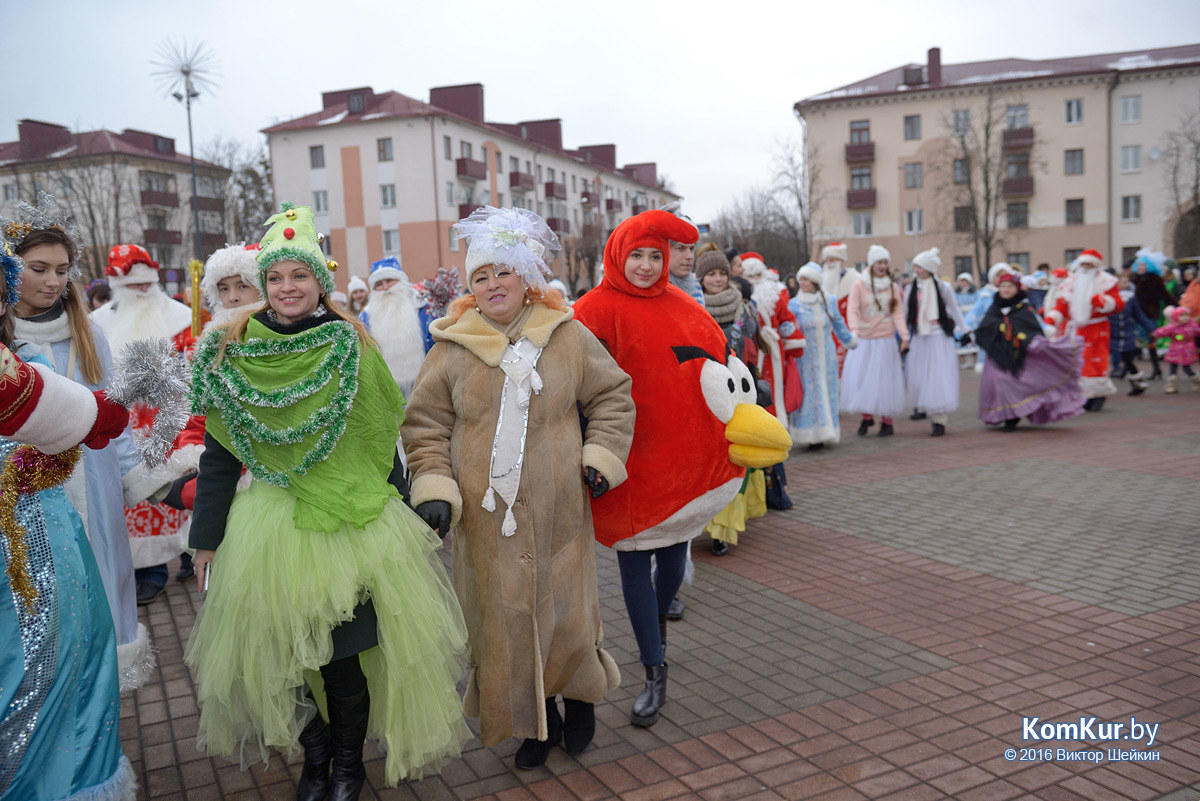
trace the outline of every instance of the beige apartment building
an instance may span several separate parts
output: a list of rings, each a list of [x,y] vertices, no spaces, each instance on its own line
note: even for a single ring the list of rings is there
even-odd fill
[[[1181,218],[1200,214],[1193,201],[1176,202],[1168,153],[1168,137],[1188,124],[1200,126],[1200,44],[1181,47],[1046,60],[1009,59],[942,65],[939,48],[929,49],[926,64],[910,64],[795,103],[794,110],[805,129],[813,174],[811,226],[819,245],[834,239],[848,242],[851,260],[862,266],[870,243],[880,243],[891,251],[893,265],[908,265],[915,253],[936,245],[941,251],[943,277],[967,271],[980,276],[992,262],[1009,261],[1028,271],[1041,263],[1063,267],[1087,247],[1101,250],[1111,265],[1126,264],[1141,246],[1177,257],[1197,255],[1176,251]],[[986,230],[994,230],[990,255],[978,243]]]
[[[615,144],[563,148],[561,119],[547,119],[508,124],[485,121],[482,84],[432,88],[428,103],[394,92],[377,93],[368,87],[323,93],[321,111],[266,128],[276,198],[313,206],[318,230],[326,232],[330,257],[349,268],[337,271],[338,285],[344,288],[351,275],[365,276],[371,263],[387,255],[397,256],[413,282],[433,275],[438,267],[464,267],[466,247],[452,235],[451,226],[480,205],[519,206],[538,212],[565,243],[564,254],[550,266],[576,290],[592,285],[591,263],[600,261],[606,236],[622,219],[680,198],[659,186],[656,163],[618,165]]]
[[[194,256],[197,237],[203,258],[227,243],[225,194],[230,171],[226,168],[197,159],[197,196],[193,197],[188,155],[177,152],[174,138],[137,130],[73,132],[62,125],[25,119],[18,122],[18,141],[0,143],[0,215],[14,217],[18,201],[34,202],[38,191],[50,192],[68,210],[80,228],[83,245],[82,263],[88,279],[102,275],[110,247],[120,243],[143,244],[163,268],[161,278],[172,293],[189,282],[184,265]],[[194,230],[197,217],[200,231]]]

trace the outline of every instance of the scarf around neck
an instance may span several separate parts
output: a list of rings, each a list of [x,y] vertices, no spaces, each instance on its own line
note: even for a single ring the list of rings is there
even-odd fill
[[[504,335],[512,344],[520,339],[525,326],[533,312],[533,304],[525,303],[515,318],[507,324],[502,324],[480,311],[481,317],[492,327]]]
[[[733,322],[737,317],[743,302],[741,291],[737,287],[728,286],[723,290],[715,294],[704,293],[705,308],[719,325],[725,325]]]

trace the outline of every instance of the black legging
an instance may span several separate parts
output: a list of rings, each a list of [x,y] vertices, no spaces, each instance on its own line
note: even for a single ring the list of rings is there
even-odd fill
[[[338,698],[351,698],[362,692],[367,686],[367,681],[360,664],[358,654],[352,655],[323,665],[320,669],[327,693]]]

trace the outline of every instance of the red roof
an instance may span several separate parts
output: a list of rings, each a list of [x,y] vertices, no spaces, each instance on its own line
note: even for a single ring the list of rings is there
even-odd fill
[[[891,95],[949,87],[979,85],[1115,72],[1164,69],[1180,66],[1200,66],[1200,44],[1043,60],[1011,58],[988,61],[941,65],[941,82],[905,85],[905,71],[926,67],[922,64],[907,64],[833,90],[809,97],[796,103],[797,108],[821,103],[853,98]]]
[[[168,162],[183,166],[190,164],[188,156],[175,151],[174,139],[147,132],[127,129],[119,133],[103,129],[73,134],[63,126],[31,120],[20,120],[19,127],[21,139],[0,144],[0,166],[102,155],[117,154]],[[197,167],[223,170],[227,168],[196,158]],[[160,142],[163,150],[155,149]]]
[[[656,183],[648,183],[640,179],[637,171],[608,164],[605,151],[588,156],[587,150],[593,148],[611,148],[615,159],[615,145],[587,146],[574,150],[554,146],[536,133],[522,137],[521,127],[543,122],[559,122],[555,120],[514,124],[480,121],[456,112],[418,100],[394,91],[375,93],[367,86],[359,90],[326,93],[326,98],[346,93],[348,99],[338,102],[327,102],[322,110],[264,128],[262,132],[270,135],[296,130],[314,129],[326,125],[347,124],[374,120],[434,116],[449,117],[469,125],[512,139],[520,140],[532,146],[555,152],[595,169],[613,173],[655,189],[659,188]],[[349,93],[361,93],[363,101],[363,112],[349,113]],[[672,192],[661,190],[673,196],[678,196]]]

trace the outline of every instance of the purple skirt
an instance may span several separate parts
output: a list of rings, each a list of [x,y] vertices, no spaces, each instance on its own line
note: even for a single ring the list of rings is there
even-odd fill
[[[990,359],[985,361],[979,393],[980,417],[985,424],[998,425],[1009,419],[1026,417],[1032,424],[1044,424],[1068,419],[1082,413],[1085,398],[1079,384],[1082,361],[1082,352],[1072,336],[1053,340],[1038,335],[1030,344],[1021,373],[1017,377],[1000,369]]]

